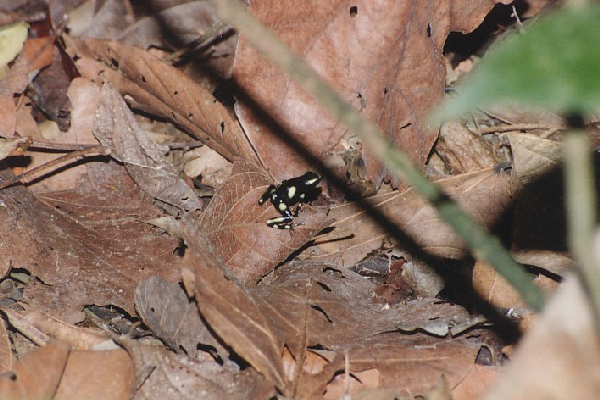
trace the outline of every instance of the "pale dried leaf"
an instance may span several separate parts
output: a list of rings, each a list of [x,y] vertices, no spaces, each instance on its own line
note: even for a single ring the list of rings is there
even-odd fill
[[[71,127],[68,132],[63,133],[51,138],[44,137],[50,140],[55,144],[62,143],[88,145],[98,145],[99,143],[92,133],[92,129],[95,117],[100,89],[97,85],[83,78],[76,78],[71,82],[67,94],[72,105],[71,114]],[[100,167],[90,161],[85,163],[71,164],[68,169],[61,170],[60,173],[52,174],[37,182],[31,184],[27,187],[37,194],[43,192],[50,192],[75,189],[93,173],[89,170]],[[31,163],[27,166],[26,171],[51,161],[63,155],[49,152],[30,150],[24,154],[31,158]]]
[[[541,316],[523,339],[510,364],[483,399],[488,400],[512,399],[517,400],[531,400],[588,399],[597,398],[600,391],[600,343],[595,329],[598,321],[593,320],[591,308],[585,294],[576,277],[570,276],[546,306]]]
[[[510,141],[513,157],[513,169],[520,184],[525,185],[529,184],[538,179],[543,175],[557,168],[562,158],[562,144],[555,141],[543,139],[538,136],[530,134],[522,134],[510,133],[506,135]]]
[[[12,325],[18,328],[21,333],[30,338],[36,329],[42,334],[47,336],[43,343],[48,343],[50,337],[69,344],[73,350],[89,350],[110,340],[109,336],[105,331],[98,329],[78,327],[60,320],[40,311],[34,310],[26,311],[8,310],[4,310]],[[38,341],[32,338],[36,343]]]
[[[71,351],[61,381],[53,400],[68,400],[72,399],[89,400],[97,399],[110,400],[126,400],[130,398],[134,379],[133,364],[127,352],[121,349],[106,351]]]
[[[124,163],[129,173],[142,190],[159,201],[175,207],[181,212],[198,210],[202,207],[193,190],[181,180],[172,164],[168,162],[165,156],[166,150],[155,144],[138,125],[133,114],[129,109],[115,88],[110,84],[105,84],[101,90],[93,133],[102,145],[110,149],[112,157]]]
[[[14,150],[28,142],[27,141],[27,138],[16,138],[14,139],[0,139],[0,160],[2,160],[9,156]]]
[[[9,371],[13,368],[13,359],[11,343],[9,339],[8,334],[6,328],[6,323],[3,318],[0,322],[0,374],[3,374]]]
[[[439,381],[442,376],[447,380],[448,386],[452,389],[462,382],[472,368],[480,345],[476,342],[471,342],[465,339],[443,340],[419,337],[411,337],[401,338],[394,334],[384,334],[364,341],[348,351],[347,355],[350,365],[350,370],[357,380],[358,385],[354,385],[354,391],[369,388],[394,388],[403,396],[417,397],[428,393]],[[337,384],[343,384],[344,376],[339,374],[336,380],[326,387],[327,392]],[[342,357],[335,363],[338,371],[343,372],[344,365]]]
[[[63,376],[64,371],[70,351],[67,346],[59,342],[54,342],[26,354],[16,363],[13,371],[6,374],[0,377],[0,399],[23,400],[38,400],[53,399]]]

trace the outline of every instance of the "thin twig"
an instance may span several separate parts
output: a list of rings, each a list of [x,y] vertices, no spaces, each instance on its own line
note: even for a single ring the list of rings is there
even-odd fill
[[[58,165],[77,161],[85,157],[96,155],[109,155],[111,150],[101,145],[97,145],[85,149],[79,150],[63,156],[44,164],[34,168],[24,173],[14,177],[0,184],[0,190],[4,189],[18,183],[23,183],[32,177],[37,176],[40,172],[48,170]]]
[[[514,131],[544,130],[554,130],[565,129],[562,127],[542,124],[526,123],[521,124],[507,124],[492,126],[484,128],[477,128],[477,134],[480,135],[503,132]]]
[[[197,141],[189,142],[178,142],[167,144],[170,150],[187,150],[203,146],[204,145],[204,141],[198,140]]]
[[[96,144],[77,144],[63,143],[49,142],[31,141],[28,148],[62,151],[66,152],[79,151],[85,150],[99,146]]]

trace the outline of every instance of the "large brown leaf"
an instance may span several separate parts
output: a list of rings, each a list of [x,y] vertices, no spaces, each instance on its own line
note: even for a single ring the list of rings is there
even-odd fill
[[[263,312],[269,316],[270,324],[285,341],[287,346],[296,354],[304,347],[322,347],[333,350],[347,348],[379,333],[392,331],[398,328],[410,332],[420,330],[444,337],[449,331],[449,319],[454,325],[467,324],[473,322],[467,312],[461,307],[431,299],[423,299],[385,309],[373,301],[375,285],[361,276],[342,267],[337,267],[326,263],[292,262],[274,272],[274,280],[268,285],[263,285],[248,290],[257,298],[263,299]],[[440,331],[435,331],[431,321],[437,321]],[[445,322],[447,330],[443,331],[442,326]]]
[[[109,82],[116,86],[120,93],[127,96],[134,108],[168,119],[192,135],[202,140],[209,146],[231,161],[235,156],[250,160],[256,160],[256,155],[238,124],[229,115],[225,107],[216,100],[210,92],[198,85],[185,75],[144,50],[110,41],[88,39],[83,42],[67,37],[67,49],[72,57],[77,55],[77,65],[81,74],[85,77],[98,83]]]
[[[176,239],[158,235],[154,228],[123,215],[134,215],[144,219],[156,214],[157,210],[143,200],[130,179],[120,166],[108,164],[103,167],[103,179],[109,178],[114,186],[103,185],[100,173],[80,182],[81,193],[68,192],[45,194],[45,201],[55,203],[62,211],[39,201],[24,187],[18,186],[0,191],[0,200],[4,205],[0,210],[0,256],[15,268],[25,269],[32,275],[23,293],[23,299],[31,307],[72,323],[83,320],[82,307],[91,304],[103,305],[112,304],[121,307],[133,315],[133,292],[138,280],[148,275],[158,275],[165,279],[173,280],[178,278],[177,259],[171,251],[178,245]],[[11,175],[3,171],[0,175],[4,180],[10,179]]]
[[[437,128],[423,122],[423,117],[443,96],[445,81],[445,69],[442,52],[446,37],[450,31],[469,31],[476,28],[493,5],[493,1],[400,2],[395,0],[365,1],[334,0],[326,2],[315,0],[296,1],[293,7],[273,1],[252,1],[248,11],[270,28],[297,53],[305,58],[312,67],[349,102],[371,120],[377,122],[383,131],[418,164],[424,165],[437,134]],[[250,98],[255,102],[292,136],[318,157],[324,158],[328,151],[348,149],[343,145],[354,135],[338,123],[282,72],[265,61],[241,36],[234,63],[234,76]],[[298,175],[308,168],[306,163],[293,146],[278,137],[278,133],[246,104],[237,103],[237,114],[262,162],[275,178],[282,179]],[[385,175],[385,169],[368,151],[363,155],[367,168],[367,177],[378,186]]]
[[[453,385],[459,382],[473,363],[479,344],[443,339],[434,339],[413,332],[435,332],[434,335],[444,337],[454,325],[463,325],[465,330],[475,324],[464,308],[432,299],[424,299],[390,307],[382,307],[373,302],[374,284],[349,270],[328,264],[293,262],[278,269],[269,285],[262,285],[249,290],[255,301],[261,300],[263,313],[268,317],[270,328],[281,336],[294,357],[296,368],[307,363],[313,352],[328,360],[320,373],[311,372],[306,365],[296,372],[296,392],[305,395],[321,391],[335,373],[344,369],[343,362],[347,350],[352,374],[371,369],[377,371],[378,381],[363,383],[368,387],[395,387],[402,391],[422,392],[434,384],[443,372]],[[402,332],[393,332],[400,327]]]
[[[182,273],[186,289],[190,295],[195,297],[199,310],[206,321],[215,332],[245,360],[282,391],[286,385],[281,357],[283,352],[283,343],[278,332],[273,331],[259,304],[247,293],[245,289],[229,276],[221,262],[215,254],[208,240],[197,227],[191,225],[186,227],[183,236],[189,247]]]

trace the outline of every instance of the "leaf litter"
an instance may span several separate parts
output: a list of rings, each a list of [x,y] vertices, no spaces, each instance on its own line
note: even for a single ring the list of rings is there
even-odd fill
[[[80,40],[74,30],[51,47],[64,46],[82,77],[71,82],[70,132],[94,133],[118,163],[102,156],[80,166],[85,170],[63,189],[11,187],[0,191],[4,264],[0,274],[17,289],[2,293],[3,325],[0,354],[17,354],[18,362],[3,364],[6,379],[0,380],[1,393],[23,392],[83,398],[91,393],[107,398],[298,398],[339,398],[345,395],[430,396],[436,391],[471,400],[487,389],[479,380],[497,369],[476,364],[480,350],[496,346],[486,340],[488,319],[462,306],[428,297],[392,304],[376,303],[376,285],[348,269],[371,253],[384,254],[392,261],[408,257],[408,265],[422,263],[407,247],[400,256],[387,232],[374,222],[372,211],[327,197],[303,208],[294,230],[270,229],[265,222],[278,214],[271,205],[258,206],[258,200],[268,185],[305,172],[307,164],[276,136],[274,126],[283,127],[324,162],[350,151],[359,153],[351,174],[385,190],[367,200],[373,210],[401,228],[422,251],[444,259],[465,260],[466,248],[422,201],[397,181],[391,182],[401,190],[385,192],[386,169],[354,142],[350,133],[334,122],[284,76],[263,63],[242,39],[235,56],[234,76],[246,94],[237,101],[234,112],[220,103],[203,77],[200,85],[165,62],[164,53],[132,46],[171,45],[157,30],[153,16],[124,31],[129,12],[119,15],[104,5],[91,24],[95,39]],[[476,28],[493,4],[482,2],[423,4],[369,4],[334,1],[315,9],[311,2],[286,9],[266,1],[252,3],[249,10],[271,27],[368,118],[376,121],[424,169],[433,151],[442,161],[440,185],[487,228],[501,231],[504,221],[512,218],[510,238],[514,257],[538,268],[536,280],[562,278],[574,263],[564,251],[562,237],[552,237],[556,246],[541,246],[539,223],[545,223],[543,233],[552,236],[553,216],[533,212],[548,207],[526,199],[543,197],[534,183],[557,158],[556,142],[517,132],[484,139],[478,132],[493,132],[494,118],[517,125],[523,116],[489,109],[475,130],[468,123],[448,124],[436,146],[437,131],[419,121],[442,95],[445,75],[442,48],[449,31],[468,32]],[[169,121],[234,163],[231,174],[205,207],[179,177],[180,169],[167,158],[168,146],[152,143],[122,98],[135,110]],[[28,104],[19,107],[12,96],[24,93],[26,72],[43,66],[19,58],[2,84],[8,107],[2,127],[10,151],[27,142],[12,135],[15,130],[42,141]],[[130,330],[129,336],[99,335],[82,321],[85,305],[110,305],[133,322],[139,318],[165,347]],[[203,15],[199,24],[207,31],[219,20],[201,1],[155,10],[161,15],[183,19],[181,34],[194,15]],[[522,307],[493,275],[478,274],[473,280],[491,282],[484,295],[498,308]],[[231,41],[206,45],[209,60],[225,77],[231,73]],[[179,218],[170,220],[186,244],[143,222],[163,215],[165,206]],[[17,332],[41,347],[25,355],[19,353]],[[248,97],[269,112],[275,121],[265,121],[247,101]],[[498,169],[507,144],[508,137],[513,156],[511,165]],[[104,348],[109,336],[127,351]],[[64,113],[47,113],[65,130]],[[44,381],[31,381],[29,371],[39,368]],[[111,15],[114,25],[99,23],[101,11]],[[586,357],[587,373],[595,373],[593,357]],[[57,177],[71,170],[70,165],[52,173]],[[66,88],[60,85],[43,91],[60,91],[64,97]],[[12,179],[10,173],[2,171],[2,180]],[[151,38],[142,32],[150,25]],[[562,373],[571,374],[568,363]]]

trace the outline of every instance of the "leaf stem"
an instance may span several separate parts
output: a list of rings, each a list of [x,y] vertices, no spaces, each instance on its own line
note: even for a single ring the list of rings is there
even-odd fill
[[[578,272],[582,285],[587,290],[595,314],[596,328],[600,333],[600,265],[596,259],[594,252],[594,233],[596,221],[595,182],[593,171],[592,157],[590,151],[590,143],[585,131],[573,129],[566,134],[564,139],[565,147],[565,180],[566,202],[568,221],[568,233],[569,245],[577,262]]]

